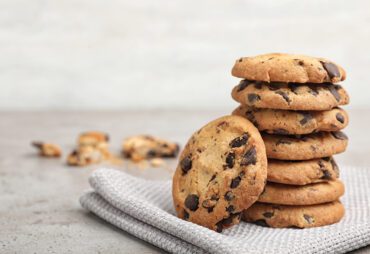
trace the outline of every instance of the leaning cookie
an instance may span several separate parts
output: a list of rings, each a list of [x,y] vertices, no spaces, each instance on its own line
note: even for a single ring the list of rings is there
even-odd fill
[[[253,222],[259,225],[276,228],[307,228],[323,226],[333,224],[339,222],[344,215],[345,212],[344,207],[340,201],[336,201],[328,203],[313,205],[293,206],[277,205],[262,203],[256,203],[243,212],[243,220],[249,222]]]
[[[339,85],[334,85],[329,83],[323,84],[299,84],[275,83],[277,82],[269,83],[255,81],[243,80],[232,90],[232,98],[241,104],[257,108],[264,108],[290,110],[328,110],[341,105],[345,105],[349,103],[349,97],[346,91]]]
[[[190,138],[179,159],[179,163],[173,178],[173,198],[178,217],[220,232],[224,229],[233,225],[239,223],[242,211],[252,205],[258,198],[264,188],[267,175],[267,161],[264,144],[259,132],[248,119],[237,116],[225,116],[209,123],[198,131]]]
[[[338,167],[336,163],[332,157],[327,157],[323,158],[303,161],[288,161],[276,160],[272,159],[268,161],[268,175],[267,180],[271,182],[294,185],[304,185],[313,183],[324,182],[337,179],[339,176],[339,171]]]
[[[320,83],[329,82],[334,83],[345,80],[346,74],[342,67],[326,59],[302,55],[274,53],[259,55],[252,57],[243,57],[236,61],[232,70],[232,75],[236,77],[252,80],[256,80],[268,82],[286,82],[309,83]]]
[[[318,204],[335,201],[341,197],[344,193],[344,184],[338,179],[334,181],[324,182],[300,186],[288,185],[268,182],[263,193],[261,195],[258,200],[260,202],[275,204],[290,205],[309,205]]]
[[[342,131],[338,131],[336,132],[320,132],[306,135],[292,136],[268,134],[263,134],[262,136],[266,147],[267,157],[271,159],[288,160],[306,160],[325,157],[344,152],[348,144],[348,138]]]
[[[270,109],[258,109],[243,105],[241,105],[234,110],[232,114],[235,115],[243,116],[252,121],[259,130],[274,134],[292,135],[307,134],[320,131],[337,131],[346,127],[349,121],[348,114],[343,109],[337,108],[326,111],[293,111]]]

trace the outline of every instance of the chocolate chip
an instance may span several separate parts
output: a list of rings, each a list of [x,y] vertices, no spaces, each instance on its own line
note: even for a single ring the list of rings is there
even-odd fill
[[[32,142],[32,146],[36,147],[37,148],[41,149],[43,145],[43,143],[38,141],[34,141],[36,142]],[[77,151],[76,152],[77,154]]]
[[[227,155],[226,160],[226,166],[229,168],[233,168],[235,161],[235,153],[231,152]]]
[[[257,94],[253,93],[249,93],[251,94],[248,94],[248,101],[252,104],[256,103],[255,102],[260,100],[262,98]]]
[[[311,94],[315,96],[317,96],[319,94],[318,89],[316,86],[312,86],[308,89],[310,89],[309,92]]]
[[[219,233],[221,233],[223,229],[222,221],[221,221],[217,223],[216,226],[216,231]]]
[[[152,158],[156,156],[157,154],[155,150],[148,150],[147,155],[146,153],[147,158]]]
[[[187,173],[192,167],[192,161],[190,157],[191,156],[186,156],[180,163],[181,168],[184,174],[188,174]]]
[[[198,208],[199,202],[199,198],[198,196],[194,194],[190,194],[190,196],[189,194],[185,200],[185,205],[188,209],[192,211],[196,211]]]
[[[244,145],[248,142],[249,136],[249,134],[248,133],[244,133],[241,137],[238,137],[232,140],[229,144],[229,145],[231,148],[240,147]]]
[[[237,90],[237,92],[239,92],[245,89],[250,83],[250,81],[246,80],[242,80],[239,84]]]
[[[304,62],[305,61],[302,60],[298,61],[298,64],[301,66],[305,65],[304,64]]]
[[[261,219],[254,221],[255,224],[261,226],[265,227],[269,227],[269,226],[264,219]]]
[[[209,182],[213,181],[216,177],[216,174],[214,174],[209,181]]]
[[[328,62],[321,62],[322,65],[326,71],[330,78],[331,79],[335,77],[340,77],[340,73],[338,68],[335,64]]]
[[[263,216],[266,218],[270,218],[275,214],[272,212],[265,212],[264,214],[263,212]]]
[[[281,128],[276,128],[278,129],[274,129],[273,132],[274,134],[283,135],[287,135],[290,133],[286,130]]]
[[[334,159],[331,159],[330,163],[331,163],[333,169],[336,174],[336,177],[340,177],[338,176],[340,175],[338,166],[335,161]]]
[[[336,119],[341,123],[343,124],[345,120],[343,115],[341,113],[337,113],[336,115]]]
[[[309,121],[313,119],[313,117],[310,113],[306,112],[301,112],[301,115],[304,117],[300,120],[300,124],[303,125],[307,124]]]
[[[215,200],[218,201],[219,200],[219,196],[215,194],[214,193],[211,197],[211,200]]]
[[[318,164],[321,170],[326,168],[325,167],[325,166],[323,161],[321,159],[320,161],[319,159]]]
[[[277,91],[274,93],[278,94],[283,97],[284,101],[285,100],[289,105],[291,101],[287,93],[286,93],[282,91]]]
[[[224,196],[225,200],[230,201],[233,199],[234,199],[235,196],[234,195],[231,191],[227,191],[229,192],[226,192]]]
[[[336,88],[334,87],[336,86],[330,85],[326,86],[328,87],[328,89],[332,95],[333,95],[336,100],[337,101],[339,102],[341,98],[341,97]]]
[[[305,214],[303,215],[304,219],[309,223],[307,224],[311,224],[314,223],[314,218],[312,216]]]
[[[347,135],[340,131],[335,131],[337,132],[331,132],[331,133],[334,137],[335,138],[341,140],[346,140],[348,139]]]
[[[292,83],[288,85],[291,91],[295,94],[297,94],[297,92],[299,85]]]
[[[244,61],[243,60],[243,58],[241,58],[237,61],[240,62]]]
[[[240,165],[243,166],[247,166],[252,164],[255,165],[257,160],[257,156],[255,147],[251,147],[243,156]]]
[[[324,180],[328,180],[332,179],[331,173],[326,169],[324,169],[323,171],[322,169],[323,176],[320,178]]]
[[[189,218],[189,214],[185,209],[183,212],[184,216],[183,217],[184,220],[188,220]]]
[[[231,213],[235,210],[234,206],[231,205],[227,207],[226,210],[227,212]]]
[[[332,176],[329,170],[325,168],[325,166],[322,160],[321,159],[318,163],[319,166],[321,171],[322,171],[323,175],[320,179],[327,180],[333,179],[332,178]]]
[[[222,232],[223,228],[226,227],[230,226],[233,222],[234,219],[240,220],[241,216],[241,213],[236,213],[234,214],[230,214],[228,218],[223,219],[217,223],[216,222],[217,232]]]
[[[253,113],[253,111],[247,111],[245,114],[247,119],[251,121],[257,128],[258,124],[255,117]]]
[[[230,186],[231,189],[232,187],[232,189],[237,187],[239,185],[241,181],[241,177],[239,176],[235,177],[237,178],[232,179]]]
[[[216,231],[219,233],[221,233],[224,228],[221,221],[220,221],[216,223]]]
[[[332,157],[330,161],[332,165],[332,167],[335,168],[333,169],[338,168],[338,166],[334,159]]]
[[[337,84],[333,84],[334,87],[337,91],[342,89],[342,87],[341,86]],[[330,83],[329,82],[329,84],[330,84]]]

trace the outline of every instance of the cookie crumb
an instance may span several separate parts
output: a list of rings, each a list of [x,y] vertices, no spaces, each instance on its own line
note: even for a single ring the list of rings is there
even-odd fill
[[[95,164],[104,162],[108,162],[114,164],[122,164],[122,160],[121,160],[109,152],[109,135],[103,132],[97,131],[90,131],[82,133],[78,138],[77,143],[77,148],[71,152],[67,158],[67,164],[73,166],[86,166],[91,164]]]
[[[62,153],[61,149],[58,145],[50,143],[46,143],[39,141],[34,141],[33,143],[32,141],[32,146],[33,146],[39,150],[39,155],[45,157],[60,157]]]
[[[166,163],[163,159],[159,158],[154,158],[150,160],[150,162],[151,166],[156,167],[161,167],[165,165],[166,165]]]

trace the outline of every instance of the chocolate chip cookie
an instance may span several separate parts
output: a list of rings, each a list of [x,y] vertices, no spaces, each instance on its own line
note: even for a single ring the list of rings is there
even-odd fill
[[[320,182],[323,182],[337,179],[339,176],[339,171],[338,167],[336,163],[332,157],[325,157],[325,158],[302,161],[285,161],[270,159],[268,162],[268,173],[267,180],[270,182],[295,185],[303,185]]]
[[[323,226],[333,224],[340,221],[344,214],[344,207],[340,201],[336,201],[328,203],[313,205],[291,206],[267,204],[258,202],[254,204],[248,209],[243,212],[243,220],[249,222],[253,222],[259,225],[276,228],[306,228]]]
[[[335,132],[320,132],[311,134],[292,136],[269,134],[264,133],[262,136],[265,143],[266,149],[267,157],[272,159],[287,160],[306,160],[331,156],[345,151],[348,143],[348,138],[343,132],[339,131]]]
[[[241,212],[256,201],[264,188],[267,174],[267,162],[264,144],[259,132],[248,119],[237,116],[225,116],[211,122],[192,135],[181,155],[173,180],[173,198],[177,214],[181,218],[219,232],[226,228],[240,222]]]
[[[235,115],[243,116],[252,121],[257,128],[261,131],[273,134],[292,135],[307,134],[320,131],[337,131],[346,127],[349,121],[347,113],[343,109],[337,108],[326,111],[294,111],[286,110],[264,109],[258,109],[243,105],[241,105],[234,110],[232,114]]]
[[[244,57],[237,60],[234,65],[232,71],[232,75],[236,77],[252,80],[256,80],[268,82],[285,82],[308,83],[322,83],[327,82],[334,83],[345,80],[346,74],[343,68],[335,63],[323,58],[319,58],[301,55],[274,53],[260,55],[252,57]]]
[[[345,105],[349,103],[349,97],[346,91],[341,86],[328,83],[324,84],[312,84],[278,83],[274,82],[270,83],[255,81],[243,80],[232,90],[232,98],[242,104],[257,108],[264,108],[290,110],[328,110],[341,105]]]
[[[178,153],[179,149],[179,144],[175,143],[159,138],[149,135],[139,135],[133,136],[128,138],[124,140],[122,147],[122,152],[126,157],[131,159],[134,161],[140,161],[144,159],[156,158],[161,157],[176,157]]]
[[[317,183],[300,186],[288,185],[268,182],[263,193],[260,196],[258,200],[260,202],[275,204],[290,205],[309,205],[318,204],[335,201],[344,194],[344,184],[338,179],[333,181]]]

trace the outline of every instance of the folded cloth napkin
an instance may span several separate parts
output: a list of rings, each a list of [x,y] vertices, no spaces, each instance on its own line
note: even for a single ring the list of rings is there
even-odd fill
[[[170,181],[150,181],[134,177],[120,171],[109,169],[100,169],[94,172],[89,180],[93,191],[88,192],[80,198],[81,205],[103,219],[135,236],[171,253],[287,253],[342,253],[362,247],[370,244],[370,168],[342,167],[341,171],[343,180],[346,186],[346,193],[342,200],[346,208],[346,214],[340,223],[323,227],[307,229],[273,229],[242,222],[238,225],[219,233],[189,222],[177,218],[173,206]]]

